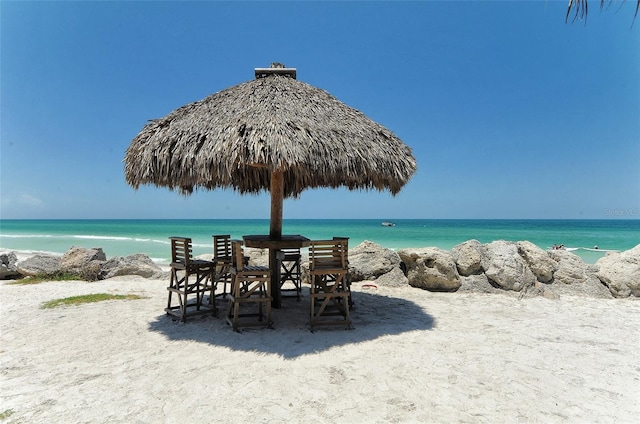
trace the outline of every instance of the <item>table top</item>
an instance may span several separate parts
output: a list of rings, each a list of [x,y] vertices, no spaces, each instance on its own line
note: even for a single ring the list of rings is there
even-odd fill
[[[307,238],[301,235],[283,235],[276,238],[269,235],[244,235],[243,239],[245,247],[262,248],[270,248],[274,249],[287,248],[306,247],[310,245],[310,239]]]

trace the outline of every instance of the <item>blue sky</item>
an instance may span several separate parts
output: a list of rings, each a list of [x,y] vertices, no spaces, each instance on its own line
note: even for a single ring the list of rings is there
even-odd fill
[[[396,133],[414,151],[419,171],[397,196],[378,191],[308,190],[298,199],[285,201],[283,218],[614,218],[640,217],[640,26],[631,27],[635,1],[601,12],[593,0],[587,23],[564,24],[567,1],[421,2],[0,2],[1,33],[0,218],[269,218],[269,195],[242,196],[232,191],[200,191],[187,198],[165,189],[147,186],[135,191],[124,180],[122,159],[130,142],[149,119],[160,118],[178,107],[253,78],[253,69],[277,61],[298,69],[298,79],[323,89]]]

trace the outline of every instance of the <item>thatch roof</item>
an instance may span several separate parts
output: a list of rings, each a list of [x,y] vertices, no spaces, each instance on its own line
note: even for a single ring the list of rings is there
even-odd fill
[[[325,91],[299,81],[283,72],[278,72],[225,89],[202,100],[180,107],[165,117],[149,122],[133,140],[124,159],[126,181],[135,188],[146,183],[166,187],[188,194],[197,189],[232,188],[242,193],[256,193],[269,190],[272,171],[282,171],[284,175],[284,197],[297,197],[305,188],[345,186],[350,189],[387,189],[395,195],[411,177],[417,168],[411,149],[389,130],[371,120],[360,112],[344,104]]]

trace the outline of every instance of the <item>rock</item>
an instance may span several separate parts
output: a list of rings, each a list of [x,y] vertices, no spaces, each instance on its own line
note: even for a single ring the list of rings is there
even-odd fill
[[[550,285],[546,285],[546,291],[550,292],[559,297],[566,295],[605,299],[612,299],[613,296],[609,289],[593,274],[587,274],[586,278],[582,283],[568,284],[555,283]]]
[[[59,256],[47,254],[37,254],[18,263],[18,269],[21,274],[25,276],[50,276],[58,274],[61,272],[61,257]]]
[[[457,267],[458,271],[461,276],[468,276],[482,273],[482,267],[481,262],[483,245],[479,241],[475,240],[469,240],[454,247],[451,252]]]
[[[536,297],[540,296],[548,299],[555,300],[560,298],[559,294],[554,290],[552,288],[553,284],[542,283],[537,280],[534,284],[521,292],[521,297],[527,298]]]
[[[379,276],[375,281],[378,286],[395,287],[400,287],[408,285],[408,279],[400,268],[397,267],[384,274]]]
[[[249,257],[249,264],[253,266],[269,266],[269,249],[248,248],[244,248],[244,255]]]
[[[381,276],[390,272],[396,268],[400,269],[401,260],[398,254],[393,250],[384,248],[376,243],[366,240],[349,251],[349,271],[352,281],[374,280]]]
[[[483,273],[466,276],[461,276],[460,280],[461,284],[460,289],[459,287],[458,292],[471,293],[504,293],[504,290],[492,286],[487,277],[484,273]]]
[[[61,257],[61,272],[76,275],[88,281],[93,281],[97,280],[100,273],[101,267],[106,261],[106,256],[101,248],[83,248],[74,246]]]
[[[482,266],[485,274],[492,283],[497,285],[504,289],[516,291],[520,291],[534,284],[537,280],[535,276],[524,259],[518,253],[518,249],[516,243],[499,240],[484,245],[482,260]]]
[[[13,252],[4,252],[0,254],[0,279],[10,279],[22,277],[20,273],[17,266],[17,255]]]
[[[120,256],[112,258],[107,261],[102,265],[98,278],[102,280],[118,276],[129,275],[137,275],[146,278],[161,278],[165,276],[165,274],[160,267],[155,264],[146,254],[135,254],[124,257]]]
[[[554,272],[557,268],[557,263],[551,258],[547,252],[529,241],[518,241],[517,246],[519,255],[524,259],[535,276],[536,276],[537,280],[543,283],[549,283],[552,281]]]
[[[587,266],[580,257],[568,251],[562,250],[553,250],[548,252],[549,257],[556,263],[556,270],[554,274],[553,282],[567,285],[584,283],[587,279]]]
[[[213,253],[205,253],[207,254],[202,254],[195,257],[195,259],[209,261],[213,261],[214,255]]]
[[[605,256],[597,261],[596,265],[599,269],[596,273],[597,277],[606,285],[615,297],[627,297],[631,296],[640,297],[640,244],[631,249],[623,252],[610,252]]]
[[[549,289],[556,295],[573,295],[590,297],[595,298],[612,298],[611,294],[607,288],[596,275],[598,267],[594,265],[586,265],[580,257],[570,252],[562,250],[554,250],[548,252],[549,257],[556,262],[557,266],[552,283]]]
[[[459,276],[455,262],[452,255],[448,252],[439,248],[429,247],[431,248],[411,249],[403,249],[398,252],[400,258],[406,267],[408,281],[411,286],[432,291],[456,291],[461,285]]]

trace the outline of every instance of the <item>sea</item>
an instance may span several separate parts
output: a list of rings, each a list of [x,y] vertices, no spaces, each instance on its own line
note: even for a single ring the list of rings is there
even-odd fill
[[[393,225],[385,226],[381,220],[369,219],[284,219],[283,234],[300,234],[312,239],[327,239],[335,236],[348,237],[350,249],[366,240],[390,249],[436,247],[448,250],[461,243],[473,239],[486,243],[497,240],[518,241],[527,240],[546,250],[560,244],[579,256],[587,263],[594,263],[609,251],[624,251],[640,244],[640,219],[576,220],[489,220],[407,219],[387,220]],[[0,251],[13,251],[24,254],[49,253],[62,255],[73,246],[92,248],[101,247],[108,258],[143,253],[162,265],[170,262],[169,236],[192,237],[194,255],[213,253],[212,235],[230,234],[232,238],[241,239],[244,234],[269,234],[269,219],[155,220],[135,220],[0,220]]]

